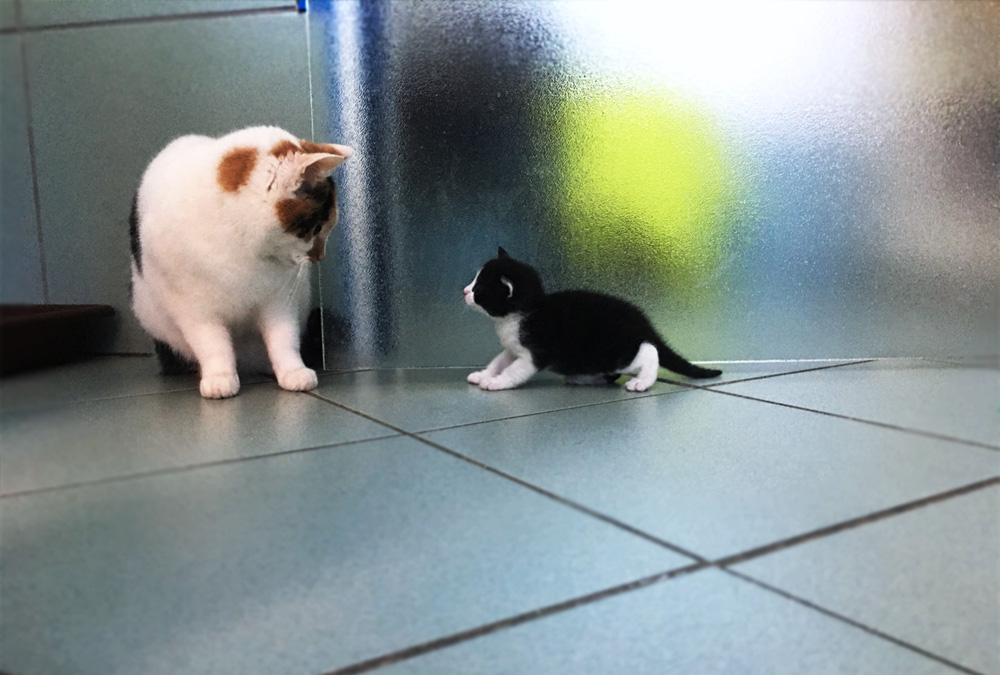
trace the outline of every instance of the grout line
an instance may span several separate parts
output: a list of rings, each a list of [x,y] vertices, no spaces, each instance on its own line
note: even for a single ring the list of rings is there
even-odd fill
[[[875,426],[925,437],[972,446],[996,452],[1000,451],[1000,447],[976,441],[954,437],[923,430],[913,429],[875,420],[854,417],[837,413],[799,406],[792,404],[769,400],[714,388],[704,388],[692,387],[701,390],[792,409]]]
[[[731,569],[725,566],[740,562],[816,538],[872,522],[991,486],[1000,483],[1000,476],[846,522],[713,562],[707,562],[701,558],[694,564],[534,610],[406,648],[331,671],[324,675],[353,675],[378,669],[510,628],[668,580],[710,568],[714,568],[848,625],[971,675],[982,675],[975,671],[885,633]]]
[[[669,571],[533,610],[474,628],[456,633],[353,664],[327,673],[324,675],[352,675],[370,671],[420,656],[424,654],[536,620],[672,579],[705,569],[707,565],[699,563]]]
[[[688,388],[680,390],[638,394],[631,394],[627,397],[618,399],[573,405],[567,407],[508,416],[435,428],[413,432],[407,432],[415,435],[426,434],[499,422],[508,421],[561,412],[614,404],[681,393],[692,389]]]
[[[683,383],[664,378],[657,378],[661,381],[675,384],[683,384],[700,389],[707,389],[740,383],[789,375],[839,368],[856,365],[872,363],[876,360],[871,359],[870,360],[852,361],[778,373],[749,377],[735,380],[723,381],[710,384],[699,385],[688,382]]]
[[[28,68],[27,40],[24,34],[22,8],[22,0],[18,0],[14,3],[16,28],[20,46],[21,62],[21,73],[23,81],[23,92],[25,100],[25,113],[27,125],[27,137],[29,160],[29,166],[35,215],[36,237],[39,249],[39,263],[41,279],[43,300],[45,304],[49,304],[50,297],[45,246],[42,224],[41,207],[39,189],[33,115]]]
[[[134,480],[188,472],[240,463],[323,450],[339,449],[343,447],[396,438],[396,434],[303,448],[298,448],[245,457],[236,457],[176,467],[170,467],[135,473],[55,486],[36,488],[0,494],[0,500],[17,498],[65,490],[109,484]]]
[[[767,591],[778,595],[833,619],[852,626],[874,636],[888,641],[901,647],[970,675],[984,675],[976,671],[968,668],[929,651],[859,622],[844,615],[840,614],[766,583],[733,570],[725,569],[724,572]]]
[[[388,428],[452,456],[538,493],[576,510],[702,563],[721,568],[740,563],[787,548],[900,514],[999,484],[1000,476],[994,477],[878,511],[799,535],[711,561],[698,554],[680,547],[609,516],[566,498],[432,441],[312,392],[307,392],[311,396]],[[452,428],[490,423],[481,422]],[[524,416],[540,415],[549,413],[532,413]],[[581,407],[606,404],[599,403]],[[658,396],[678,392],[667,392]]]
[[[316,138],[315,133],[315,115],[314,96],[311,40],[311,26],[310,15],[307,15],[303,23],[305,30],[305,38],[308,86],[310,125],[310,140],[315,142]],[[322,302],[320,305],[321,312],[320,317],[321,334],[323,325],[322,316]],[[324,371],[325,369],[325,347],[323,353]],[[320,293],[320,300],[323,298]]]
[[[306,392],[311,396],[388,428],[425,445],[533,491],[568,507],[578,511],[684,556],[695,560],[702,565],[710,563],[706,558],[665,541],[627,524],[530,483],[486,464],[470,458],[435,442],[334,401],[313,392]]]
[[[284,6],[266,7],[220,11],[184,13],[107,19],[102,20],[71,22],[58,24],[47,24],[35,26],[19,26],[16,32],[29,33],[38,33],[111,26],[156,23],[183,20],[213,19],[267,14],[298,13],[295,4]],[[12,31],[5,29],[0,34],[5,34]]]
[[[798,545],[892,517],[947,500],[992,487],[1000,484],[1000,475],[991,478],[885,509],[775,542],[713,561],[712,565],[722,569]]]

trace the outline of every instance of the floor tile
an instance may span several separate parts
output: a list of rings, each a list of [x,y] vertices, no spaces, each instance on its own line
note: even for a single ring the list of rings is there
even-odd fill
[[[814,541],[739,565],[736,570],[890,635],[982,673],[1000,674],[1000,651],[997,647],[1000,621],[1000,487],[985,489]]]
[[[713,392],[696,390],[506,421],[464,427],[427,434],[428,439],[703,556],[716,559],[991,477],[1000,474],[1000,453]]]
[[[711,387],[725,383],[812,371],[838,367],[857,362],[849,360],[795,360],[771,361],[710,362],[699,362],[703,367],[719,369],[723,371],[719,377],[706,379],[692,379],[681,377],[669,371],[660,369],[659,380],[703,387]]]
[[[411,432],[424,431],[458,425],[512,417],[643,396],[627,392],[621,385],[581,386],[566,386],[562,379],[550,373],[542,373],[518,389],[503,391],[487,392],[465,382],[470,369],[453,368],[449,369],[408,369],[368,371],[321,376],[317,393],[350,408]],[[644,395],[661,394],[685,389],[668,383],[657,383]]]
[[[98,357],[0,379],[0,412],[75,402],[174,391],[198,389],[198,376],[163,377],[159,375],[159,367],[155,357]]]
[[[996,355],[982,355],[978,356],[952,357],[943,357],[928,360],[943,362],[959,366],[974,368],[991,368],[995,370],[1000,369],[1000,356]]]
[[[954,673],[951,668],[718,571],[708,570],[660,583],[405,661],[378,671],[386,675],[460,673],[471,675],[536,673],[576,675],[619,673],[761,674],[886,673]]]
[[[689,564],[687,559],[409,438],[399,438],[219,466],[209,469],[3,499],[4,550],[1,670],[16,673],[213,673],[321,673],[438,637]]]
[[[0,412],[4,412],[69,403],[177,391],[198,390],[199,380],[196,375],[164,376],[160,375],[158,362],[154,356],[110,356],[91,358],[50,368],[32,371],[0,379]],[[274,383],[274,378],[269,376],[244,374],[240,377],[242,385],[267,382]]]
[[[41,489],[238,458],[394,435],[393,431],[304,394],[281,391],[275,383],[244,386],[237,397],[221,401],[202,399],[197,390],[88,402],[5,413],[0,420],[4,440],[0,450],[0,493],[4,494]]]
[[[1000,373],[988,367],[964,367],[924,361],[880,361],[800,374],[777,380],[766,379],[724,386],[725,391],[903,427],[1000,447]]]

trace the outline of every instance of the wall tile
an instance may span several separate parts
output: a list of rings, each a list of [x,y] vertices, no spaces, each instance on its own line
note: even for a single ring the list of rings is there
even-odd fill
[[[32,86],[42,223],[47,245],[50,292],[53,302],[109,303],[118,310],[120,331],[107,349],[118,351],[150,351],[151,344],[130,313],[128,217],[131,201],[147,162],[172,138],[189,133],[217,135],[249,125],[274,124],[304,136],[309,133],[310,121],[304,19],[298,14],[288,13],[39,32],[28,35],[29,70]]]
[[[14,0],[0,0],[0,29],[4,29],[11,28],[16,26],[16,17]]]
[[[3,64],[1,129],[0,143],[4,160],[0,163],[2,198],[2,225],[0,235],[0,301],[7,303],[44,303],[41,256],[39,247],[29,152],[27,106],[26,107],[21,50],[21,37],[14,35],[0,36],[0,52]]]
[[[253,9],[296,5],[292,0],[169,0],[64,0],[22,0],[25,26],[43,26],[100,21],[108,21],[146,17]]]

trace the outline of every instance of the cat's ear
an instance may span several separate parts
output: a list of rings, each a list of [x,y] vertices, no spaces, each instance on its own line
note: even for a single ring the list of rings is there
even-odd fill
[[[331,143],[314,143],[305,139],[299,139],[298,144],[305,153],[312,154],[331,154],[343,156],[345,159],[350,157],[354,154],[354,150],[349,146]]]
[[[513,294],[513,284],[509,279],[505,277],[501,277],[500,280],[503,285],[508,289],[508,298],[511,298]]]
[[[502,259],[504,258],[508,258],[510,257],[503,247],[499,247],[498,250],[498,258]]]
[[[327,178],[338,167],[347,159],[344,155],[323,154],[303,154],[299,160],[298,169],[301,180],[300,183],[312,185],[319,182]]]

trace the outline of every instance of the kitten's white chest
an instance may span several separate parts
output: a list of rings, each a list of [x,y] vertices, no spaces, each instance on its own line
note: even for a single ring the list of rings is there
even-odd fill
[[[519,339],[519,334],[522,316],[516,313],[503,317],[494,319],[495,328],[499,339],[504,348],[516,355],[522,354],[525,350]]]

